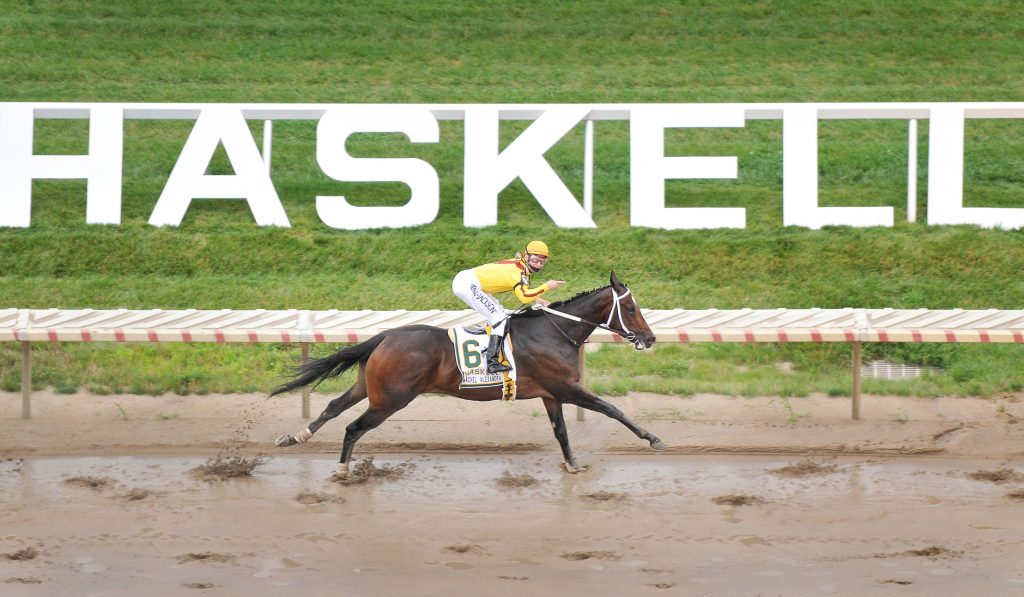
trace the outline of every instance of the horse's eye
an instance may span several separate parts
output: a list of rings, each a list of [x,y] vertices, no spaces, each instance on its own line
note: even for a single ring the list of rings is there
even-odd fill
[[[636,310],[636,307],[634,306],[631,306],[627,307],[627,312],[630,314],[635,314]]]

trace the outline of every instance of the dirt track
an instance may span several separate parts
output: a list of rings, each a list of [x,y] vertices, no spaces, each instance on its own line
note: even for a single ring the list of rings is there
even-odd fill
[[[789,400],[789,409],[770,399],[632,397],[611,399],[670,444],[675,453],[655,454],[613,422],[591,414],[584,423],[567,416],[576,453],[592,470],[574,477],[559,471],[560,454],[537,402],[477,405],[428,396],[365,438],[356,451],[363,482],[337,483],[329,477],[348,412],[297,451],[272,449],[274,434],[298,431],[304,423],[294,402],[265,403],[254,397],[37,397],[34,420],[20,420],[20,397],[4,393],[0,399],[5,430],[0,465],[0,575],[4,594],[262,594],[281,592],[426,595],[455,590],[500,595],[580,593],[603,594],[1009,594],[1024,591],[1024,431],[1016,420],[1024,408],[1012,397],[997,401],[865,399],[864,422],[848,421],[848,401],[821,397]],[[251,476],[228,478],[196,474],[217,458],[251,465]]]

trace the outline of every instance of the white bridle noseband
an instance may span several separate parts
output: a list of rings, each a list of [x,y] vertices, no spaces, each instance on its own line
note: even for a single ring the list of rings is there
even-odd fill
[[[620,335],[621,336],[632,343],[637,350],[644,350],[644,345],[637,335],[633,332],[625,325],[622,313],[621,301],[630,295],[631,291],[627,288],[625,292],[620,295],[611,287],[610,289],[613,299],[607,320],[603,324],[588,321],[574,315],[555,310],[545,307],[534,305],[533,309],[538,309],[574,321],[596,326]],[[620,329],[616,329],[611,326],[613,319],[617,316]]]

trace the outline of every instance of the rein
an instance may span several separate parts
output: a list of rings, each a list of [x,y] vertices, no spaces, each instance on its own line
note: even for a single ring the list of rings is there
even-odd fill
[[[628,288],[624,294],[618,295],[612,287],[613,304],[605,323],[593,322],[580,317],[545,307],[534,305],[534,309],[541,310],[556,329],[571,343],[578,348],[579,343],[567,335],[551,318],[549,314],[551,314],[618,334],[632,343],[639,351],[640,345],[637,336],[625,326],[621,311],[621,300],[627,297],[631,292]],[[621,329],[611,328],[611,323],[614,315],[618,315],[618,323]]]

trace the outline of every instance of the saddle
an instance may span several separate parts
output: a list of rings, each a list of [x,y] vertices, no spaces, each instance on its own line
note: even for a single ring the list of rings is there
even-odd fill
[[[512,347],[511,334],[505,334],[503,349],[505,359],[512,368],[510,372],[488,373],[484,351],[488,343],[488,333],[484,326],[468,326],[464,328],[450,328],[447,333],[453,344],[457,366],[462,376],[459,388],[475,388],[502,387],[502,401],[514,401],[516,396],[516,370]]]

